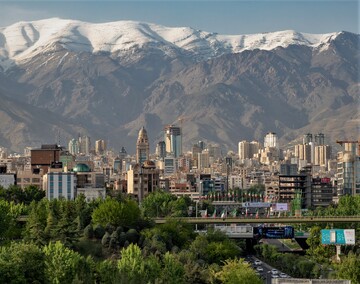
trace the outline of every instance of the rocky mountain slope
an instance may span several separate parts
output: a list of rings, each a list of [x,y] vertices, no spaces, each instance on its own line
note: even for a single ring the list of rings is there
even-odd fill
[[[38,146],[43,143],[59,141],[63,144],[80,133],[89,135],[94,139],[106,139],[115,150],[124,145],[129,152],[133,151],[138,130],[143,125],[147,128],[150,139],[153,145],[161,139],[163,126],[172,123],[183,124],[185,149],[200,139],[219,143],[228,149],[236,150],[237,142],[244,139],[257,139],[261,141],[266,132],[271,131],[278,133],[284,143],[300,137],[304,133],[321,131],[331,140],[347,138],[352,139],[357,138],[359,131],[359,35],[343,32],[321,35],[306,34],[290,31],[253,35],[226,36],[185,28],[170,28],[157,25],[127,21],[101,24],[93,24],[70,20],[49,19],[41,21],[20,23],[0,29],[0,145],[19,151],[26,145]]]

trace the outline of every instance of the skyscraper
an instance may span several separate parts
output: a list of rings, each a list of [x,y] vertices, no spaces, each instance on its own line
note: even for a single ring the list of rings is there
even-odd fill
[[[164,137],[166,148],[166,153],[176,158],[181,156],[182,154],[182,138],[181,129],[182,128],[171,125],[167,125],[164,130],[165,134]]]
[[[310,144],[308,143],[313,142],[313,135],[310,133],[306,133],[308,134],[303,135],[303,144]]]
[[[88,136],[83,136],[79,137],[79,149],[81,154],[88,155],[90,154],[90,145],[91,147],[90,137]]]
[[[68,144],[68,148],[69,152],[73,155],[75,155],[79,154],[80,150],[80,148],[79,141],[75,139],[71,139]]]
[[[147,160],[149,160],[149,144],[147,132],[144,127],[142,127],[139,132],[136,147],[136,163],[142,164]]]
[[[325,137],[323,133],[319,133],[315,135],[315,143],[318,145],[324,145],[325,143]]]
[[[279,146],[278,141],[276,133],[268,132],[270,133],[267,133],[264,139],[264,145],[265,149],[266,147],[270,147],[277,148],[278,150]]]
[[[164,158],[166,155],[166,146],[164,141],[159,141],[156,146],[156,153],[157,157],[162,158]]]
[[[106,144],[105,140],[101,140],[103,139],[99,140],[96,140],[95,143],[95,150],[96,154],[101,155],[102,153],[103,155],[106,150]]]

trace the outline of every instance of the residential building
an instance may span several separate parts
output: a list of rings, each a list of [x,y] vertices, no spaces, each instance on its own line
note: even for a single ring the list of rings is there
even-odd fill
[[[151,161],[144,161],[143,165],[137,164],[133,167],[127,172],[127,193],[132,195],[137,198],[141,202],[146,195],[152,192],[160,187],[159,176],[160,170],[156,169],[155,164]]]

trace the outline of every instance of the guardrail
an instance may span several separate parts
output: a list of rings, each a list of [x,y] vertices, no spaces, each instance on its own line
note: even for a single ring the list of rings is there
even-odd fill
[[[305,216],[303,217],[283,217],[271,218],[234,218],[230,217],[222,218],[214,218],[210,217],[204,218],[184,217],[176,218],[177,220],[193,224],[228,224],[235,223],[240,224],[263,223],[270,223],[274,224],[276,223],[280,223],[284,224],[288,223],[341,223],[356,222],[360,222],[360,216]],[[167,218],[154,218],[155,223],[160,224],[166,223]]]

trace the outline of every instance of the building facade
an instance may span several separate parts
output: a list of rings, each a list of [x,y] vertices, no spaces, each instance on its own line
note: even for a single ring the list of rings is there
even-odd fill
[[[142,164],[146,161],[149,160],[149,144],[147,132],[144,127],[142,127],[139,132],[137,141],[136,146],[136,163],[141,164]]]

